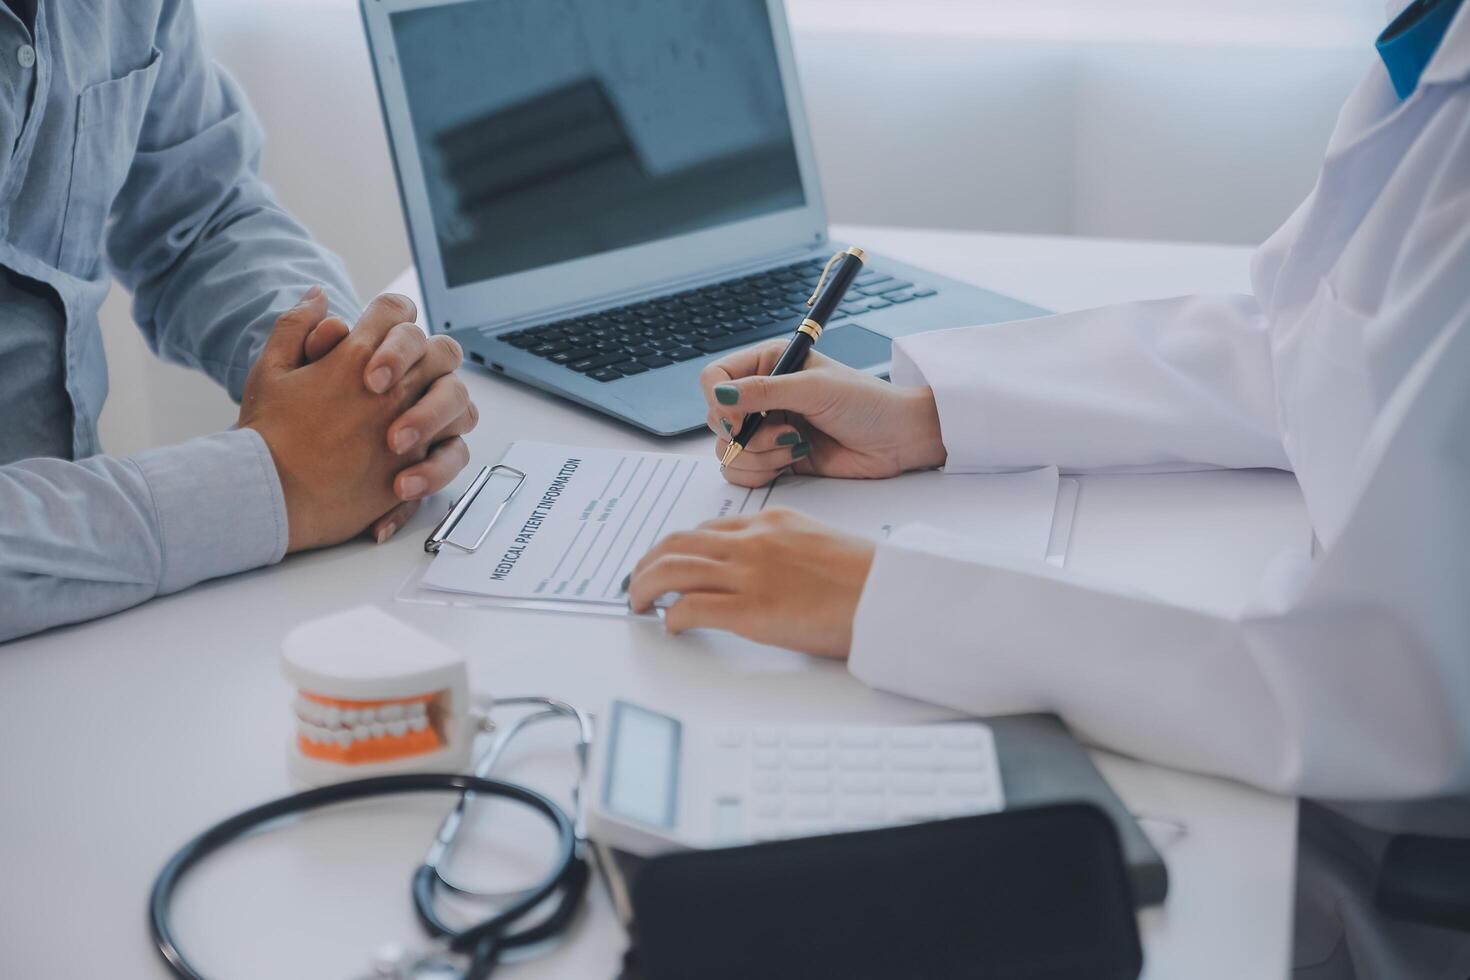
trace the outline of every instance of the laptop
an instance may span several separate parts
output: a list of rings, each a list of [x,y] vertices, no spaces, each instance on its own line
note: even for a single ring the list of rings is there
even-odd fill
[[[782,3],[772,0],[360,0],[429,328],[454,335],[475,365],[577,402],[656,434],[673,435],[701,428],[708,414],[697,377],[707,363],[748,344],[793,333],[827,259],[844,245],[831,239]],[[1045,310],[869,252],[869,262],[824,332],[817,350],[856,368],[886,377],[893,338],[917,331],[1024,318]]]

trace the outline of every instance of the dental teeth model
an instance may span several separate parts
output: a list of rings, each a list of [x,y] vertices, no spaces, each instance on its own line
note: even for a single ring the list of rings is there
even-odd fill
[[[288,756],[292,775],[305,783],[317,785],[366,776],[415,771],[460,771],[467,768],[474,726],[469,710],[467,667],[460,655],[376,608],[363,606],[304,623],[291,631],[283,642],[282,671],[296,690],[293,702],[295,729]]]

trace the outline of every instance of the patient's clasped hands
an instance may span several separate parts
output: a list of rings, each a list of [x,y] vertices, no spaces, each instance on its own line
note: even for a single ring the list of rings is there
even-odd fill
[[[777,508],[754,515],[722,518],[663,539],[639,562],[628,583],[629,603],[635,611],[646,612],[660,596],[676,592],[680,597],[665,613],[665,624],[673,632],[702,627],[725,629],[758,641],[823,656],[846,657],[851,646],[853,621],[876,551],[872,541],[836,531],[804,515]],[[765,485],[785,471],[839,478],[884,478],[944,464],[946,456],[932,389],[897,387],[811,351],[802,371],[777,378],[767,376],[785,345],[781,341],[734,353],[707,367],[700,377],[709,407],[708,424],[716,436],[715,454],[721,457],[746,413],[768,411],[767,421],[724,474],[731,483],[752,488]]]
[[[469,461],[468,449],[461,437],[475,427],[479,416],[462,381],[454,373],[463,356],[458,343],[446,336],[427,337],[414,322],[417,310],[404,296],[384,294],[371,301],[354,328],[328,313],[325,293],[315,287],[278,320],[245,385],[238,425],[257,430],[272,453],[284,496],[289,528],[288,550],[295,551],[342,542],[368,529],[380,543],[405,524],[425,496],[444,488]]]

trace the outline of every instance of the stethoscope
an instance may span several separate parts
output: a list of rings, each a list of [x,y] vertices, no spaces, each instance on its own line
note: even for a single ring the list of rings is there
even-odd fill
[[[149,899],[150,927],[155,944],[173,974],[185,980],[206,980],[181,951],[171,926],[171,901],[181,879],[199,861],[249,832],[281,819],[339,803],[408,793],[455,792],[460,797],[443,820],[425,858],[413,875],[411,892],[417,918],[432,941],[423,951],[392,951],[379,957],[370,976],[384,980],[411,980],[422,977],[485,980],[506,953],[545,943],[566,931],[581,904],[590,876],[581,794],[593,732],[590,717],[571,704],[549,697],[496,698],[493,705],[536,706],[538,710],[520,716],[498,733],[489,718],[489,699],[480,699],[481,730],[496,735],[471,774],[433,773],[379,776],[315,788],[270,801],[222,821],[189,841],[170,858],[155,880]],[[449,879],[444,869],[463,828],[467,807],[477,795],[513,801],[543,815],[555,828],[557,844],[551,871],[536,884],[510,892],[479,892]],[[494,768],[514,738],[532,724],[563,717],[577,724],[578,779],[573,791],[574,818],[545,795],[521,785],[491,778]],[[436,909],[436,894],[440,885],[459,895],[496,903],[498,911],[474,925],[459,930],[444,920]]]

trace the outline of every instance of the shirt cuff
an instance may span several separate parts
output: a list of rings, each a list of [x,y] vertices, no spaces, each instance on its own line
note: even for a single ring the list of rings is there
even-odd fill
[[[948,473],[986,473],[1011,470],[1017,468],[988,465],[977,459],[972,447],[976,439],[975,427],[978,423],[975,414],[960,408],[958,391],[964,391],[973,396],[975,385],[974,373],[967,359],[955,356],[952,341],[947,356],[944,336],[958,330],[970,330],[975,328],[961,327],[950,330],[932,331],[896,339],[892,346],[890,378],[895,385],[907,387],[928,387],[932,391],[939,421],[941,441],[945,448],[947,462],[941,469]],[[953,421],[956,430],[962,432],[965,438],[945,438]]]
[[[148,483],[158,524],[162,555],[159,595],[179,591],[198,582],[278,562],[285,555],[288,539],[288,523],[283,493],[270,451],[257,431],[246,428],[197,438],[181,444],[152,450],[131,457]]]

